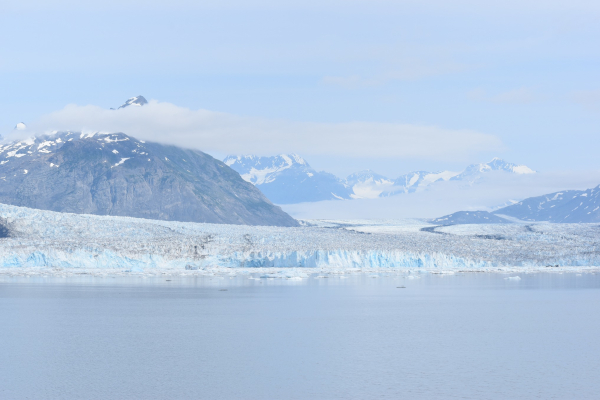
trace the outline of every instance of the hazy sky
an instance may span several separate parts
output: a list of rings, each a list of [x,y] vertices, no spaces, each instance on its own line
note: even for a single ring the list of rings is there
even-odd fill
[[[167,1],[55,1],[0,1],[0,133],[6,136],[19,121],[41,128],[81,123],[94,130],[103,114],[99,108],[118,107],[126,98],[140,94],[157,101],[153,115],[112,118],[106,125],[141,130],[158,129],[146,135],[179,142],[187,140],[212,154],[295,151],[306,157],[314,167],[343,175],[368,167],[393,177],[410,170],[461,169],[464,165],[498,156],[543,171],[599,169],[600,97],[600,1],[508,1],[498,2],[438,0],[406,1]],[[182,119],[169,131],[169,109]]]

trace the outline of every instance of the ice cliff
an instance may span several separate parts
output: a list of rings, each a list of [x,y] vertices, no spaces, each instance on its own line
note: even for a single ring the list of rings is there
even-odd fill
[[[316,221],[314,225],[290,228],[158,221],[123,217],[112,217],[52,212],[0,204],[0,221],[7,230],[7,237],[0,239],[0,268],[39,267],[72,268],[183,269],[187,266],[194,268],[318,268],[337,269],[360,268],[404,268],[477,270],[510,267],[557,265],[566,266],[587,266],[600,265],[600,231],[597,224],[536,224],[458,225],[421,230],[392,224],[380,231],[364,222],[352,224],[326,224]]]

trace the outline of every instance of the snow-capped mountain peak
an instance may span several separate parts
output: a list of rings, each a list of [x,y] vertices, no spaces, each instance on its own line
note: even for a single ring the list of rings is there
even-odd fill
[[[356,199],[361,198],[376,198],[381,196],[385,192],[389,191],[394,185],[394,181],[369,169],[349,175],[346,180],[347,184],[352,188],[353,193],[351,197]]]
[[[224,158],[224,163],[239,173],[243,179],[259,187],[264,194],[273,202],[279,204],[287,204],[300,202],[339,199],[349,199],[351,191],[343,181],[331,174],[314,170],[301,156],[292,153],[269,157],[265,157],[250,155],[239,156],[231,155]]]
[[[369,169],[361,171],[352,174],[348,176],[346,180],[349,185],[353,185],[358,183],[371,182],[393,182],[386,177],[375,172]]]
[[[118,108],[121,109],[130,106],[142,106],[148,103],[148,101],[142,96],[141,95],[134,97],[130,98],[122,105]]]
[[[458,180],[465,181],[472,183],[481,178],[482,174],[494,171],[499,171],[522,175],[523,174],[532,174],[537,172],[524,165],[519,165],[511,163],[499,158],[494,158],[489,162],[469,165],[463,172],[451,178],[453,180]]]
[[[281,160],[285,162],[287,166],[288,169],[296,164],[299,165],[304,165],[308,167],[310,167],[306,161],[300,156],[294,153],[289,153],[291,154],[281,154],[277,157]]]
[[[273,182],[277,174],[287,169],[297,166],[302,166],[310,168],[307,162],[301,157],[293,153],[291,154],[283,154],[271,157],[265,157],[250,155],[244,155],[240,156],[230,155],[225,158],[223,162],[230,167],[237,171],[241,175],[243,179],[255,185],[261,185],[267,183]]]
[[[18,122],[20,123],[17,123],[14,129],[17,130],[26,130],[27,128],[26,124],[22,122]]]
[[[502,170],[519,174],[528,174],[535,173],[535,171],[524,165],[519,165],[507,162],[499,158],[495,158],[486,164],[482,164],[488,167],[492,170]]]

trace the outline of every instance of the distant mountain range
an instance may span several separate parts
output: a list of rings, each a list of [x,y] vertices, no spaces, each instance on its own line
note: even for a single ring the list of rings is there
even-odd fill
[[[256,186],[275,204],[287,204],[336,199],[350,199],[353,192],[349,185],[332,174],[315,170],[300,156],[294,154],[282,155],[271,157],[245,156],[229,156],[224,159],[224,163],[239,173],[244,180]]]
[[[513,164],[497,158],[487,163],[469,165],[463,172],[443,171],[434,172],[416,171],[391,179],[370,170],[361,171],[350,175],[345,179],[341,179],[330,173],[316,171],[301,157],[295,154],[284,154],[273,157],[262,157],[250,155],[242,156],[229,156],[224,159],[225,163],[240,174],[243,179],[255,185],[275,204],[288,204],[340,199],[374,198],[421,191],[434,184],[447,181],[459,181],[469,185],[474,184],[489,172],[496,171],[509,174],[532,174],[536,172],[527,166]]]
[[[444,225],[453,224],[498,223],[508,223],[512,221],[503,217],[515,218],[522,221],[543,221],[559,223],[585,223],[600,222],[600,186],[591,189],[583,190],[568,190],[535,197],[528,198],[515,204],[497,210],[491,213],[483,211],[470,212],[462,211],[432,220],[431,222]]]
[[[296,221],[272,203],[254,186],[245,181],[225,164],[202,152],[138,140],[122,133],[108,134],[85,134],[73,132],[57,132],[50,135],[0,144],[0,203],[64,212],[137,217],[164,220],[259,225],[298,226]]]
[[[327,200],[345,200],[383,197],[419,192],[444,182],[455,181],[471,186],[486,177],[498,176],[489,172],[512,175],[533,174],[533,170],[523,165],[516,165],[497,158],[487,163],[470,165],[460,172],[446,171],[414,171],[392,179],[368,170],[354,173],[343,179],[323,171],[316,171],[301,157],[295,154],[285,154],[271,157],[247,156],[229,156],[221,163],[203,152],[141,141],[122,133],[100,134],[86,134],[75,132],[55,132],[49,135],[0,144],[0,203],[65,212],[127,216],[169,220],[264,225],[297,226],[297,222],[272,203],[289,204]],[[148,103],[142,95],[129,99],[118,108],[141,107]],[[14,127],[22,135],[28,128],[23,122]],[[492,220],[489,216],[481,215],[481,220]],[[473,217],[465,214],[462,219]]]

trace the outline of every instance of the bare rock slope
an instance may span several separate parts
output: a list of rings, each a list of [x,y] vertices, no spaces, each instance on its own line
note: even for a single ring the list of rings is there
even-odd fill
[[[295,220],[272,203],[255,187],[241,178],[239,174],[226,165],[203,152],[155,143],[147,143],[121,133],[111,134],[85,134],[70,132],[60,132],[51,135],[0,145],[0,203],[71,213],[125,216],[165,220],[256,225],[298,226]]]

